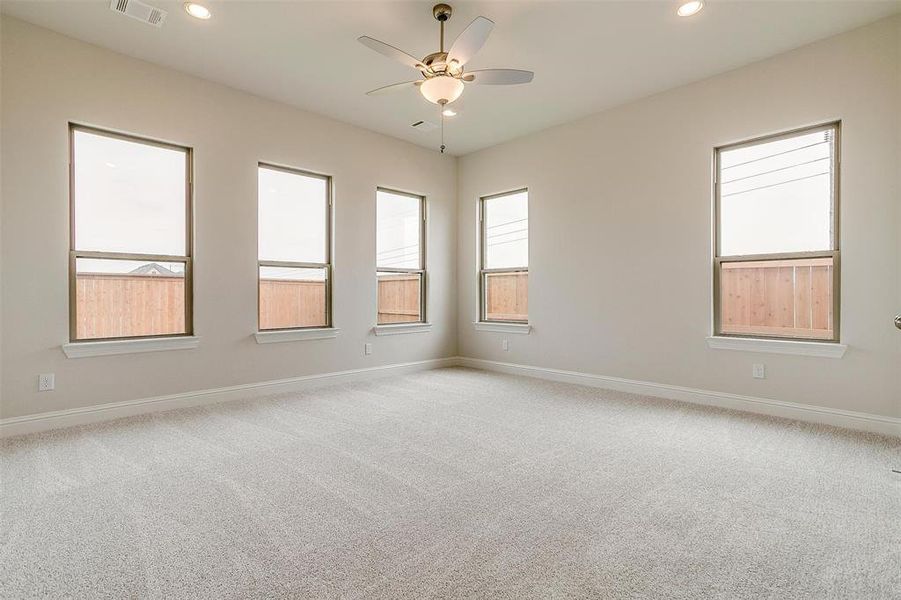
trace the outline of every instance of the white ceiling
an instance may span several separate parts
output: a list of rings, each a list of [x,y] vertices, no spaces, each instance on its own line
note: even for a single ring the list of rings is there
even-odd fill
[[[468,86],[460,102],[460,115],[448,120],[446,141],[450,154],[464,154],[647,95],[710,76],[882,18],[900,10],[899,0],[844,0],[709,0],[704,11],[691,18],[676,18],[677,0],[637,0],[614,2],[451,2],[455,12],[447,27],[450,41],[475,17],[482,14],[497,23],[488,43],[466,68],[516,68],[536,71],[534,83],[522,86]],[[382,97],[365,97],[366,90],[416,78],[416,72],[377,54],[355,41],[361,35],[370,35],[420,57],[438,49],[438,26],[431,14],[432,2],[309,2],[201,1],[213,11],[213,18],[203,22],[186,15],[181,2],[146,0],[170,13],[162,30],[111,12],[108,0],[60,1],[3,0],[1,12],[110,49],[432,148],[439,146],[439,132],[420,133],[409,126],[419,119],[438,121],[438,110],[413,90]]]

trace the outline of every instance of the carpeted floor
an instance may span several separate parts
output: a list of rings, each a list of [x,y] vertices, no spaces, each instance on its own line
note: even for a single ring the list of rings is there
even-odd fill
[[[901,476],[890,471],[901,463],[901,440],[880,437],[582,387],[463,369],[443,369],[383,380],[323,388],[305,393],[177,411],[7,440],[2,443],[2,545],[0,549],[0,594],[4,598],[757,598],[899,598],[901,587]]]

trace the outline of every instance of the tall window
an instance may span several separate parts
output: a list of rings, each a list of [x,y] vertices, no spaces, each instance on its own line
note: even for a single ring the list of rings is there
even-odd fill
[[[528,280],[529,248],[528,193],[526,189],[482,198],[480,208],[481,249],[480,262],[480,283],[481,297],[480,320],[485,321],[528,323]]]
[[[377,321],[378,325],[420,322],[425,322],[425,197],[379,188],[377,192],[377,276],[378,296]]]
[[[838,341],[839,294],[838,177],[840,124],[834,123],[716,149],[716,195],[717,201],[715,279],[715,333],[722,335],[787,338]]]
[[[70,341],[143,337],[190,335],[192,331],[191,280],[191,149],[78,126],[70,126]]]
[[[259,277],[258,302],[260,330],[277,330],[331,326],[331,255],[330,226],[331,182],[329,177],[260,163],[258,170],[258,270]]]

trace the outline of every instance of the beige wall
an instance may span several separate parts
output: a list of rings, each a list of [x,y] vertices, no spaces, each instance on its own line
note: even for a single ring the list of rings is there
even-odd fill
[[[119,55],[10,18],[2,18],[2,416],[6,417],[281,378],[450,356],[456,353],[455,301],[456,160],[419,147]],[[195,332],[202,339],[199,349],[68,360],[59,347],[68,337],[67,262],[68,243],[67,124],[70,120],[189,145],[195,149]],[[337,339],[258,345],[252,337],[256,327],[256,163],[261,160],[304,168],[334,176],[336,212],[334,314],[341,333]],[[376,338],[369,333],[376,320],[375,237],[375,189],[380,185],[427,194],[430,213],[428,236],[429,313],[434,326],[430,333]],[[37,393],[37,375],[50,372],[56,373],[56,392]],[[373,342],[374,354],[364,357],[363,342]]]
[[[126,57],[6,17],[2,19],[2,121],[0,145],[0,332],[2,417],[7,417],[308,374],[459,355],[680,385],[901,417],[901,335],[889,325],[901,302],[901,17],[885,21],[754,65],[464,157],[459,161],[395,140]],[[842,184],[843,340],[851,349],[841,360],[709,350],[703,341],[710,329],[711,158],[714,145],[837,118],[844,119]],[[202,340],[198,350],[67,360],[60,349],[68,333],[66,123],[71,120],[172,141],[195,148],[196,208],[195,330]],[[260,159],[333,174],[336,194],[335,321],[342,331],[338,339],[265,345],[256,345],[256,163]],[[418,191],[429,196],[430,334],[375,338],[374,189],[378,185]],[[502,334],[473,331],[476,308],[475,206],[478,196],[525,186],[530,187],[531,239],[530,313],[534,329],[530,336],[510,335],[511,352],[501,351]],[[37,393],[37,374],[55,372],[57,391]],[[767,363],[767,380],[750,378],[753,362]],[[363,356],[363,342],[374,343],[374,355]]]
[[[891,416],[901,416],[901,334],[890,323],[901,302],[899,114],[901,110],[899,47],[901,18],[897,17],[698,83],[686,86],[461,158],[459,162],[458,337],[460,355],[755,396]],[[841,360],[707,349],[705,338],[711,330],[711,193],[712,149],[717,145],[839,118],[844,120],[841,213],[842,289],[842,339],[851,349]],[[475,331],[471,324],[477,315],[476,244],[476,198],[525,186],[530,189],[530,316],[534,329],[530,336],[510,335],[511,351],[501,351],[503,334]],[[750,366],[758,361],[767,365],[766,380],[752,380]]]

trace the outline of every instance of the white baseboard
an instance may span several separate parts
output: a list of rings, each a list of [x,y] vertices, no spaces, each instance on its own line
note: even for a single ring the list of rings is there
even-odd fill
[[[143,414],[307,389],[323,385],[344,383],[443,367],[462,366],[626,392],[823,424],[901,437],[901,419],[891,417],[776,400],[577,372],[462,357],[444,358],[305,376],[189,392],[30,415],[0,420],[0,438],[104,421]]]
[[[462,366],[576,384],[693,403],[835,426],[893,436],[901,437],[901,419],[892,417],[742,395],[598,375],[470,358],[460,357],[457,363]]]
[[[0,438],[104,421],[142,414],[241,399],[246,399],[278,393],[296,391],[323,385],[344,383],[443,367],[455,366],[460,363],[456,357],[444,358],[319,374],[181,393],[36,414],[10,418],[0,419]]]

